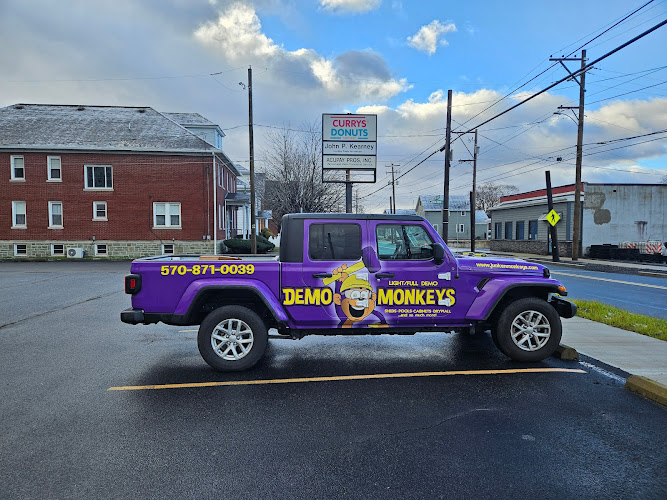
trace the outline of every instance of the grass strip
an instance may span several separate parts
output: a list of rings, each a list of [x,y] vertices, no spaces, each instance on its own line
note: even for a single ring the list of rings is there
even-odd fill
[[[667,320],[650,317],[634,313],[595,301],[579,300],[576,299],[572,301],[578,306],[577,316],[594,321],[662,340],[667,342]]]

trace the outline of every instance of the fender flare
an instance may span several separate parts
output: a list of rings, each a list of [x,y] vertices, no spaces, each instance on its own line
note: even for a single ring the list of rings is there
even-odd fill
[[[504,280],[497,280],[493,279],[488,281],[472,303],[465,316],[466,320],[479,321],[484,321],[488,320],[504,297],[512,290],[519,288],[543,288],[547,292],[563,294],[558,287],[561,284],[555,281],[550,283],[530,281],[524,281],[517,283],[508,283]]]

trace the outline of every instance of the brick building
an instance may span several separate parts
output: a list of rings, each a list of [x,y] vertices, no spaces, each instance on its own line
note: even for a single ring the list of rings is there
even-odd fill
[[[236,235],[236,207],[225,204],[226,195],[236,192],[237,170],[221,149],[223,134],[219,127],[195,113],[165,114],[148,107],[82,106],[18,104],[0,109],[0,257],[80,256],[83,250],[86,256],[113,257],[134,257],[167,253],[215,253],[215,242]]]

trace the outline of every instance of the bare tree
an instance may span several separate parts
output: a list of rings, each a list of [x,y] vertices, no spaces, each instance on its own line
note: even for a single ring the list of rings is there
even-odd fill
[[[343,204],[344,193],[341,184],[322,183],[321,146],[321,133],[319,122],[302,126],[303,131],[296,131],[286,128],[273,131],[268,134],[267,146],[264,152],[267,164],[264,200],[266,208],[272,210],[274,219],[280,228],[282,216],[288,213],[317,213],[337,211]]]
[[[518,187],[514,185],[496,184],[489,182],[478,186],[476,190],[476,195],[475,199],[476,203],[476,209],[484,210],[487,214],[489,209],[499,203],[501,197],[510,194],[518,192]]]
[[[663,184],[667,184],[667,175],[666,175],[661,179],[661,183]]]

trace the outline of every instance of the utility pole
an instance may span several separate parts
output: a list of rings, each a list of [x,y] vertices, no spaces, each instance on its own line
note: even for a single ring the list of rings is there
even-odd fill
[[[573,221],[572,250],[571,259],[577,262],[579,255],[581,224],[581,179],[583,138],[584,114],[586,63],[586,50],[582,50],[581,58],[550,58],[550,60],[560,62],[563,67],[572,75],[568,68],[564,65],[562,61],[580,61],[580,80],[575,76],[571,77],[580,85],[579,100],[579,104],[578,108],[561,106],[557,109],[578,109],[577,147],[576,152],[575,183],[575,193]]]
[[[473,167],[472,190],[470,193],[470,204],[471,244],[471,251],[475,252],[475,218],[476,196],[476,178],[477,156],[479,151],[478,142],[478,132],[476,128],[474,131],[474,141],[473,160],[459,160],[460,163],[473,161]]]
[[[251,215],[251,254],[257,254],[256,221],[255,198],[254,160],[253,118],[252,97],[252,70],[250,65],[248,71],[248,86],[249,108],[249,157],[250,179],[250,193]]]
[[[445,157],[444,188],[443,197],[442,220],[442,238],[446,244],[448,240],[449,208],[449,188],[450,178],[451,156],[450,146],[451,144],[451,119],[452,97],[452,91],[450,88],[448,91],[447,113],[446,120],[446,135],[445,144],[440,151],[445,150]]]
[[[400,165],[396,165],[392,163],[393,164],[387,165],[384,166],[387,168],[391,168],[391,172],[392,178],[391,182],[392,188],[392,204],[390,204],[390,212],[394,214],[396,214],[396,205],[395,184],[396,184],[395,177],[395,172],[394,167],[398,167]]]

